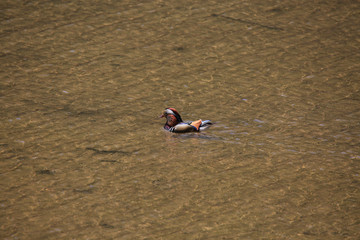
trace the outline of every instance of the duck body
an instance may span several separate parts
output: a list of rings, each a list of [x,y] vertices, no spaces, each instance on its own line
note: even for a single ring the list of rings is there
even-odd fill
[[[190,121],[184,122],[181,117],[177,110],[173,108],[166,108],[163,113],[160,117],[165,117],[167,121],[166,122],[164,126],[164,129],[171,132],[178,133],[194,132],[198,132],[207,128],[212,124],[210,120],[204,120],[204,121],[200,119],[196,121]]]

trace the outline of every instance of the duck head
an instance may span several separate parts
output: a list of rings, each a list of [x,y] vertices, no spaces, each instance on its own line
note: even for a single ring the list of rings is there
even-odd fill
[[[161,118],[165,117],[167,121],[164,127],[166,129],[173,127],[182,122],[183,122],[181,117],[177,110],[173,108],[166,108],[163,113],[160,117]]]

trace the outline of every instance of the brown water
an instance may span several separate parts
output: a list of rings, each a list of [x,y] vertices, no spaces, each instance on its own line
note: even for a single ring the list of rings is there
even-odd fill
[[[0,91],[1,95],[0,184],[0,239],[360,239],[360,163],[360,2],[355,0],[305,1],[122,1],[24,1],[2,0],[0,4]],[[164,121],[157,118],[165,107],[176,107],[185,120],[210,119],[217,124],[203,133],[176,135],[162,131]]]

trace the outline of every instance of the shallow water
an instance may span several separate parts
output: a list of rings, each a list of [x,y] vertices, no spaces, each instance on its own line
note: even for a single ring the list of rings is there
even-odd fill
[[[0,2],[0,47],[1,155],[0,238],[5,239],[360,239],[359,233],[360,89],[360,5],[358,1],[228,1],[224,3],[211,1],[14,1]],[[185,120],[210,119],[216,124],[202,133],[176,135],[162,131],[163,119],[156,118],[167,107],[175,107]]]

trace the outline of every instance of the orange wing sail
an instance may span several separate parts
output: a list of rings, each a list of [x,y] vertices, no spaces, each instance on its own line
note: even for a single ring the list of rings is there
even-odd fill
[[[199,128],[202,122],[201,118],[200,120],[194,121],[189,125],[191,125],[195,127],[198,132],[199,130]]]

